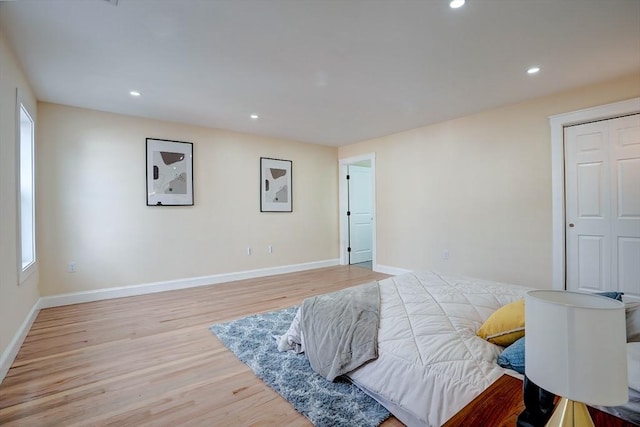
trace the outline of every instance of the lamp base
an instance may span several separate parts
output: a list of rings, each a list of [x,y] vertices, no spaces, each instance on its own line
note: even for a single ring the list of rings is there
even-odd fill
[[[587,408],[585,404],[580,402],[576,402],[563,397],[559,402],[551,417],[545,427],[595,427]]]

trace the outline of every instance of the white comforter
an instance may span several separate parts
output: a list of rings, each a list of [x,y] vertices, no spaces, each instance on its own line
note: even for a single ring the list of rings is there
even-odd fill
[[[495,363],[502,349],[476,336],[477,331],[490,314],[502,306],[523,297],[528,288],[488,281],[445,276],[430,272],[401,275],[380,281],[381,312],[379,335],[379,358],[347,374],[355,383],[381,402],[397,417],[407,425],[440,426],[478,395],[506,371]]]

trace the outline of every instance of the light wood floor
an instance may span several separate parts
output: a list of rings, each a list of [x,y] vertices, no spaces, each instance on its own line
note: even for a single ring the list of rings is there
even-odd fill
[[[40,312],[13,365],[0,387],[0,425],[39,426],[151,425],[184,426],[311,426],[310,422],[255,376],[251,370],[226,349],[208,329],[210,325],[257,313],[298,305],[304,298],[385,277],[368,269],[354,266],[341,266],[228,283],[204,287],[46,309]],[[396,418],[384,422],[383,427],[403,426]]]

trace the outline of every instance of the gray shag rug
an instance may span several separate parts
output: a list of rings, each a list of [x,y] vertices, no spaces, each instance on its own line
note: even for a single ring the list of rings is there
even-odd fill
[[[296,410],[304,415],[317,427],[377,427],[391,414],[380,404],[348,381],[339,379],[335,382],[330,382],[313,371],[306,357],[302,354],[278,351],[273,335],[281,335],[287,331],[295,315],[297,306],[281,310],[250,316],[226,323],[215,324],[209,328],[239,359],[250,367],[260,379],[290,402]]]

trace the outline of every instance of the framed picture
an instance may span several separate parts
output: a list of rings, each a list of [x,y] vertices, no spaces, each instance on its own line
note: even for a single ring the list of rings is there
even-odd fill
[[[260,157],[260,163],[261,177],[260,192],[261,212],[292,212],[292,161]]]
[[[193,190],[193,143],[147,138],[146,143],[146,168],[147,206],[190,206],[194,205]]]

